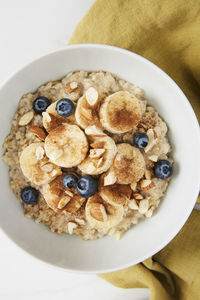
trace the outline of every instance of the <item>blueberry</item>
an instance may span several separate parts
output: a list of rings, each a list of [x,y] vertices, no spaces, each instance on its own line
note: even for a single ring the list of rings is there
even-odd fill
[[[45,111],[46,111],[47,108],[51,103],[49,99],[45,97],[41,96],[37,98],[36,98],[33,103],[33,108],[35,112],[35,113],[40,114]]]
[[[80,195],[86,198],[88,198],[96,193],[98,188],[97,181],[91,176],[87,175],[80,178],[77,184],[77,190]]]
[[[21,193],[21,197],[24,203],[27,204],[33,204],[37,202],[38,200],[39,192],[34,188],[30,186],[28,186],[23,189],[22,189]]]
[[[149,141],[148,137],[145,133],[141,132],[139,132],[135,134],[133,140],[133,145],[138,148],[140,149],[144,148],[148,145],[148,141]]]
[[[57,102],[56,109],[59,115],[63,117],[67,117],[73,114],[74,110],[74,105],[72,101],[69,99],[66,98],[62,99]]]
[[[70,189],[72,188],[76,188],[77,186],[78,178],[73,174],[68,174],[64,176],[63,179],[63,184],[66,188]]]
[[[173,171],[172,164],[167,160],[160,160],[156,162],[154,166],[154,172],[155,176],[162,179],[166,179],[172,175]]]

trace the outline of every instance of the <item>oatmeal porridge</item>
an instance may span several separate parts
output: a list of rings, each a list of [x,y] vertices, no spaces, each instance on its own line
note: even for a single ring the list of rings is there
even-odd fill
[[[19,102],[18,108],[12,121],[11,131],[6,138],[3,146],[5,150],[3,158],[9,167],[9,174],[11,187],[24,208],[25,216],[33,219],[39,223],[43,223],[49,226],[52,232],[73,234],[80,235],[84,240],[101,238],[106,235],[112,235],[117,239],[141,218],[150,218],[157,207],[165,193],[172,174],[172,166],[173,160],[169,156],[171,148],[167,135],[167,127],[165,122],[158,114],[155,108],[149,104],[142,89],[115,76],[111,73],[102,71],[94,72],[78,71],[66,75],[63,79],[50,82],[40,87],[36,92],[23,95]]]

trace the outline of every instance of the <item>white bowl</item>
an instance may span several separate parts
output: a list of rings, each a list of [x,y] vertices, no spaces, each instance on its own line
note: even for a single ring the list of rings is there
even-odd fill
[[[128,51],[109,46],[90,44],[68,46],[64,49],[46,55],[30,63],[11,77],[0,90],[1,107],[0,144],[2,144],[5,137],[10,131],[11,121],[21,95],[28,92],[33,92],[42,84],[48,81],[58,79],[71,71],[80,70],[105,70],[110,71],[122,78],[138,85],[143,88],[149,101],[166,121],[169,127],[169,135],[173,148],[173,155],[175,162],[174,176],[168,188],[167,193],[153,217],[142,221],[131,229],[118,241],[111,237],[107,237],[94,241],[84,241],[79,237],[53,234],[45,225],[36,223],[24,217],[22,208],[9,186],[8,169],[4,162],[0,161],[1,198],[0,203],[0,225],[2,229],[16,244],[34,257],[51,265],[72,271],[81,272],[100,273],[118,270],[136,264],[158,252],[172,240],[186,221],[194,206],[199,191],[200,175],[200,135],[198,123],[191,106],[183,93],[173,80],[159,68],[144,58]]]

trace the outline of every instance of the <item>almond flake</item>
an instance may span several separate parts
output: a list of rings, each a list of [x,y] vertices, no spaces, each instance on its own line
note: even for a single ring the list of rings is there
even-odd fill
[[[137,185],[136,181],[135,183],[131,183],[131,185],[130,185],[132,190],[135,191],[137,186]]]
[[[149,185],[143,188],[142,189],[141,187],[142,191],[146,191],[154,187],[155,185],[152,181]]]
[[[57,209],[62,209],[70,202],[71,198],[69,196],[66,196],[62,197],[62,198],[59,202],[57,207],[59,208]]]
[[[75,220],[78,224],[83,226],[84,224],[85,226],[85,221],[82,219],[75,218]]]
[[[157,162],[158,158],[158,156],[156,155],[152,155],[148,157],[149,159],[150,160],[156,162]]]
[[[154,133],[153,129],[148,129],[147,133],[148,139],[149,139],[148,144],[144,149],[145,153],[152,149],[152,148],[157,142],[157,138],[154,138]]]
[[[97,90],[95,88],[91,87],[86,91],[86,99],[88,103],[91,107],[95,107],[98,103],[98,95],[99,97]]]
[[[43,111],[42,115],[46,122],[49,122],[47,123],[51,122],[51,116],[48,114],[50,113],[44,112]]]
[[[100,158],[103,154],[105,151],[105,149],[90,149],[89,156],[91,158]]]
[[[73,230],[76,228],[77,228],[77,224],[73,222],[69,222],[68,225],[68,232],[71,236],[73,234]]]
[[[60,175],[61,173],[61,171],[60,170],[56,170],[54,169],[51,173],[52,178],[53,177],[57,175]]]
[[[138,208],[138,204],[136,200],[134,199],[132,199],[128,201],[128,205],[130,209],[137,210],[138,210],[139,206]]]
[[[101,222],[103,222],[107,221],[107,215],[104,205],[99,203],[92,203],[91,206],[90,213],[92,217]]]
[[[141,200],[139,204],[139,211],[141,214],[145,214],[148,210],[149,206],[149,201],[145,199],[146,200]]]
[[[143,198],[143,196],[142,195],[138,193],[134,193],[133,195],[134,199],[138,200],[142,200]]]
[[[33,111],[30,111],[26,113],[20,118],[18,125],[19,123],[19,126],[24,126],[30,123],[33,118],[34,114]]]
[[[73,197],[74,195],[71,191],[67,190],[65,190],[65,192],[69,197]]]
[[[114,184],[116,181],[117,180],[114,174],[114,172],[109,172],[108,175],[107,174],[104,178],[104,186],[106,186]]]
[[[151,180],[151,174],[150,170],[145,170],[145,178]]]
[[[102,156],[98,161],[97,165],[97,169],[98,168],[102,167],[104,160]]]
[[[90,126],[89,126],[85,129],[85,133],[88,135],[103,136],[107,135],[99,128],[94,125]]]
[[[146,217],[149,218],[152,216],[154,209],[152,208],[150,208],[145,214]]]
[[[36,157],[37,160],[41,160],[44,156],[45,153],[43,147],[42,146],[38,146],[36,149],[35,153]]]
[[[68,82],[66,85],[66,89],[67,93],[71,93],[75,91],[77,89],[78,85],[78,83],[76,82]]]
[[[30,126],[28,130],[30,132],[35,135],[40,139],[44,141],[46,137],[46,135],[45,131],[41,128],[37,126]]]
[[[147,179],[143,179],[140,184],[142,189],[143,188],[144,188],[150,185],[151,184],[151,180]]]

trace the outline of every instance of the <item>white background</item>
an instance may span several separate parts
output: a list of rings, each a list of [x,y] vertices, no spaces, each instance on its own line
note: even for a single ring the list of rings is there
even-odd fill
[[[0,0],[0,86],[13,73],[27,63],[39,56],[43,55],[48,52],[65,46],[78,22],[85,14],[95,0]],[[72,274],[52,268],[33,259],[18,248],[0,230],[0,300],[53,300],[51,299],[61,300],[68,299],[73,300],[77,299],[86,300],[101,300],[147,300],[150,294],[148,290],[141,289],[133,290],[132,289],[126,290],[116,288],[94,275],[80,275]]]

